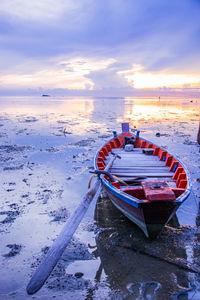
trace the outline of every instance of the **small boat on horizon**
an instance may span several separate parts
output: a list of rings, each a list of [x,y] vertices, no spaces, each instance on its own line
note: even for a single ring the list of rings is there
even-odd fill
[[[104,174],[101,177],[102,185],[111,201],[120,211],[140,228],[148,238],[155,238],[175,214],[180,205],[187,199],[191,191],[191,186],[190,177],[186,168],[181,161],[166,150],[139,136],[139,131],[135,134],[129,132],[129,123],[122,123],[122,133],[119,135],[114,131],[114,137],[105,144],[97,153],[95,157],[94,166],[97,174]],[[103,171],[110,161],[113,154],[120,157],[114,161],[109,171]]]

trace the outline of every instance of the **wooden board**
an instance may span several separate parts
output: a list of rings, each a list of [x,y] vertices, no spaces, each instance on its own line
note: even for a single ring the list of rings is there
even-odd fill
[[[130,162],[124,163],[126,162],[120,162],[122,163],[114,164],[113,163],[113,168],[124,168],[145,167],[165,167],[165,164],[161,163],[160,165],[160,163],[148,162],[135,162],[137,163]]]
[[[172,177],[172,173],[168,172],[159,172],[161,173],[153,172],[141,172],[123,173],[115,172],[111,172],[112,175],[116,175],[116,176],[121,178],[122,177],[151,177]]]
[[[128,154],[132,154],[143,153],[144,155],[143,150],[148,150],[146,149],[153,151],[151,150],[155,150],[151,148],[134,148],[134,150],[132,151],[125,151],[124,149],[120,149],[114,148],[113,147],[112,152],[119,155]]]
[[[146,155],[143,153],[138,153],[128,152],[126,153],[120,154],[118,155],[122,158],[120,159],[136,159],[137,157],[141,159],[152,160],[158,160],[159,162],[159,157],[157,156],[150,155]],[[112,156],[113,155],[109,155],[110,159]]]
[[[119,154],[122,158],[115,161],[110,170],[111,174],[115,175],[121,178],[126,181],[128,178],[133,177],[158,178],[166,178],[163,180],[167,180],[175,174],[173,172],[169,172],[169,167],[165,167],[165,162],[160,160],[158,156],[147,155],[142,152],[144,148],[134,148],[134,151],[127,152],[122,149],[113,149],[113,152]],[[108,163],[111,158],[111,153],[110,156],[107,160]]]
[[[176,188],[176,182],[170,177],[151,177],[147,178],[149,177],[144,178],[134,177],[120,177],[120,179],[121,179],[128,183],[131,182],[135,182],[134,187],[137,182],[139,187],[141,183],[141,182],[146,181],[164,181],[172,188]]]
[[[133,156],[131,157],[142,156],[148,158],[154,157],[152,158],[158,158],[158,156],[150,155],[145,154],[141,152],[142,153],[138,152],[125,152],[117,154],[122,157],[128,157]]]
[[[161,166],[157,166],[153,165],[151,166],[132,166],[130,167],[126,166],[128,167],[123,166],[119,167],[121,166],[115,166],[109,170],[111,171],[115,171],[124,172],[122,171],[127,172],[125,171],[129,172],[133,170],[133,171],[136,170],[145,170],[150,171],[148,170],[164,171],[169,171],[169,167]]]
[[[137,163],[153,163],[157,164],[155,163],[161,164],[161,163],[165,164],[165,162],[164,161],[160,161],[159,158],[154,156],[150,157],[142,155],[138,156],[130,157],[132,156],[126,157],[121,157],[121,159],[117,162],[116,163],[118,164],[127,163],[131,164],[130,163],[134,164]],[[107,161],[108,161],[112,158],[111,157],[106,160]]]

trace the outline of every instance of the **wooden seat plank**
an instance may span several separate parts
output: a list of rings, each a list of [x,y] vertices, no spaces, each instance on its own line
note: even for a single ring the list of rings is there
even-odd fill
[[[162,166],[150,165],[152,166],[146,165],[138,165],[136,166],[114,166],[109,170],[112,171],[116,171],[120,170],[118,171],[126,170],[124,171],[137,170],[144,169],[148,170],[153,169],[158,170],[162,170],[169,171],[169,167]]]
[[[110,173],[113,175],[115,175],[121,178],[122,177],[172,177],[173,174],[169,172],[159,172],[161,173],[153,172],[149,173],[145,172],[126,173],[112,172]]]
[[[143,173],[146,172],[147,174],[152,172],[154,173],[158,172],[156,173],[165,173],[169,171],[168,168],[162,167],[156,167],[158,168],[152,167],[149,168],[145,167],[141,167],[137,168],[111,168],[110,171],[112,173],[128,173],[143,172]],[[172,176],[172,173],[171,174]]]

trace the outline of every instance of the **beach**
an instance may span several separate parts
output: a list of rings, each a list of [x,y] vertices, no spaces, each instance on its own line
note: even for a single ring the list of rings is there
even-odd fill
[[[200,98],[126,98],[36,97],[1,97],[0,102],[0,231],[1,236],[0,257],[0,299],[4,300],[45,299],[132,299],[200,299],[200,206],[200,156],[197,138],[200,116]],[[33,273],[44,255],[80,202],[81,198],[87,191],[87,185],[93,169],[93,159],[100,146],[113,136],[114,129],[120,133],[122,122],[129,122],[132,129],[137,128],[141,136],[168,150],[179,158],[188,168],[192,183],[192,193],[179,209],[176,216],[171,223],[167,225],[155,241],[148,241],[136,226],[130,222],[113,207],[103,192],[97,203],[92,203],[87,213],[58,264],[41,290],[34,295],[27,295],[26,287]],[[179,267],[175,262],[180,262]]]

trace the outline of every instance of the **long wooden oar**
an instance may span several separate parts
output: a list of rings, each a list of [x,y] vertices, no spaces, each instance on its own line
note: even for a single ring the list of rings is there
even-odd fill
[[[43,285],[51,273],[64,251],[66,247],[70,241],[73,235],[84,216],[90,204],[94,197],[98,198],[101,189],[100,185],[100,181],[98,178],[93,185],[88,191],[83,198],[80,204],[68,221],[59,235],[51,247],[48,251],[46,255],[42,260],[40,264],[36,270],[27,286],[27,293],[32,294],[36,293]],[[108,171],[111,166],[118,155],[114,155],[106,167],[104,171]]]

